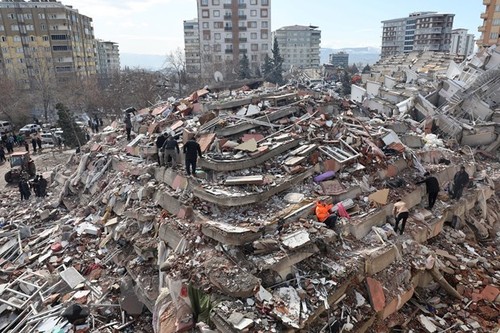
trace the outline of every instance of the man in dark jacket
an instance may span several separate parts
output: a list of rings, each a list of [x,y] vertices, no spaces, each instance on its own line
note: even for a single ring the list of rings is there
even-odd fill
[[[161,167],[162,165],[162,158],[163,154],[162,149],[164,142],[165,144],[166,138],[166,134],[161,134],[157,137],[156,142],[156,147],[158,158],[158,162]]]
[[[187,175],[190,176],[191,174],[195,175],[196,169],[197,157],[202,157],[201,149],[200,145],[196,142],[194,138],[192,138],[186,142],[183,147],[183,151],[185,155],[185,163]]]
[[[176,167],[177,154],[181,153],[180,152],[177,140],[172,136],[170,134],[164,143],[162,148],[164,156],[163,155],[164,161],[164,165],[168,167],[169,161],[170,159],[172,168]],[[195,161],[195,168],[196,166],[196,159]]]
[[[468,184],[469,180],[469,176],[467,172],[465,171],[465,167],[461,165],[460,171],[455,174],[454,179],[452,198],[453,199],[459,200],[461,198],[464,187]]]
[[[130,141],[131,139],[132,121],[131,123],[130,113],[126,113],[125,120],[124,120],[126,132],[127,134],[127,140]]]
[[[46,179],[41,175],[39,175],[38,182],[38,196],[42,198],[46,196],[46,191],[48,183]]]
[[[31,190],[30,192],[29,186],[27,182],[24,178],[21,178],[19,182],[19,191],[21,196],[21,200],[29,200],[30,194],[31,196]]]
[[[424,183],[426,184],[426,188],[428,195],[428,207],[425,209],[432,210],[438,196],[439,190],[440,190],[439,185],[439,183],[436,177],[432,176],[427,171],[424,175],[426,178],[421,181],[420,181],[415,184],[420,184]]]

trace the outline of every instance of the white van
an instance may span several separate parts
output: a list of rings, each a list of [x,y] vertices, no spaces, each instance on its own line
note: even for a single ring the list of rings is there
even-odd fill
[[[12,127],[10,122],[6,121],[0,121],[0,134],[3,134],[12,131]]]

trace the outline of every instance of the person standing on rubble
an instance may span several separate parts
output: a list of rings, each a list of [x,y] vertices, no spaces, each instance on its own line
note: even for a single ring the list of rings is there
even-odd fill
[[[38,180],[38,196],[42,198],[46,196],[46,192],[47,186],[48,184],[46,179],[40,174]]]
[[[165,144],[166,138],[166,133],[161,133],[157,138],[155,143],[158,157],[158,162],[159,166],[162,166],[162,158],[163,154],[162,149],[164,142]]]
[[[126,113],[125,120],[124,120],[126,132],[127,134],[127,140],[130,141],[131,139],[131,134],[132,124],[130,116],[130,113]]]
[[[459,171],[455,174],[454,179],[452,195],[452,197],[450,198],[458,200],[461,198],[463,191],[464,187],[469,183],[469,175],[466,171],[464,166],[462,165]]]
[[[436,177],[432,176],[427,171],[424,175],[425,178],[421,181],[415,183],[418,184],[416,185],[425,183],[426,185],[426,190],[428,194],[428,207],[425,209],[432,210],[438,196],[439,190],[440,190],[439,185],[439,183]]]
[[[18,187],[19,185],[19,191],[21,196],[21,200],[29,200],[29,198],[31,194],[28,183],[24,177],[22,177],[19,182]]]
[[[168,167],[169,159],[171,160],[171,164],[172,168],[176,167],[177,156],[180,152],[179,147],[177,141],[172,135],[169,135],[162,147],[164,161],[164,165]],[[196,167],[196,156],[195,154],[194,169],[195,170]],[[201,155],[201,150],[200,153]],[[192,172],[194,173],[195,171]]]
[[[319,222],[323,222],[329,229],[334,229],[336,225],[337,219],[337,215],[330,212],[330,211],[333,207],[333,204],[327,204],[322,201],[318,201],[316,204],[315,213],[317,218]]]
[[[408,219],[409,215],[409,211],[405,202],[401,200],[400,200],[394,204],[393,209],[393,216],[394,214],[396,220],[395,221],[394,232],[397,233],[398,231],[399,222],[402,221],[400,232],[400,235],[402,235],[404,231],[407,219]]]
[[[196,167],[198,155],[201,159],[202,155],[201,148],[199,144],[196,141],[194,137],[193,137],[187,141],[184,145],[183,148],[183,152],[185,155],[185,162],[186,172],[189,177],[191,174],[195,175],[196,173]]]

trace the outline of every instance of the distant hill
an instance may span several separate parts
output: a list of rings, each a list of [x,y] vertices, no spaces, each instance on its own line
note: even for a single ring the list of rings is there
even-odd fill
[[[373,47],[356,47],[354,48],[345,48],[341,49],[321,48],[320,51],[320,60],[322,64],[329,62],[329,55],[332,53],[336,53],[341,51],[345,52],[349,54],[349,64],[351,65],[357,63],[369,64],[373,64],[379,60],[380,56],[380,49]]]
[[[165,60],[166,56],[156,55],[139,54],[127,53],[120,53],[120,62],[121,68],[128,67],[133,68],[137,68],[137,67],[145,69],[154,70],[158,70],[164,67]]]

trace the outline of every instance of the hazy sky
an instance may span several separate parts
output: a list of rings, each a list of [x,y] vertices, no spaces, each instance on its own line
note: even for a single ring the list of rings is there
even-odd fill
[[[322,32],[322,48],[336,48],[366,46],[381,47],[381,20],[405,17],[411,12],[420,11],[433,11],[455,14],[454,28],[466,28],[479,39],[478,26],[483,25],[479,15],[486,9],[481,0],[307,0],[270,0],[272,5],[271,16],[272,31],[287,25],[317,25]],[[196,0],[60,0],[64,5],[71,5],[81,13],[93,18],[95,37],[119,43],[120,53],[127,53],[165,55],[178,47],[183,48],[183,20],[197,18]]]

